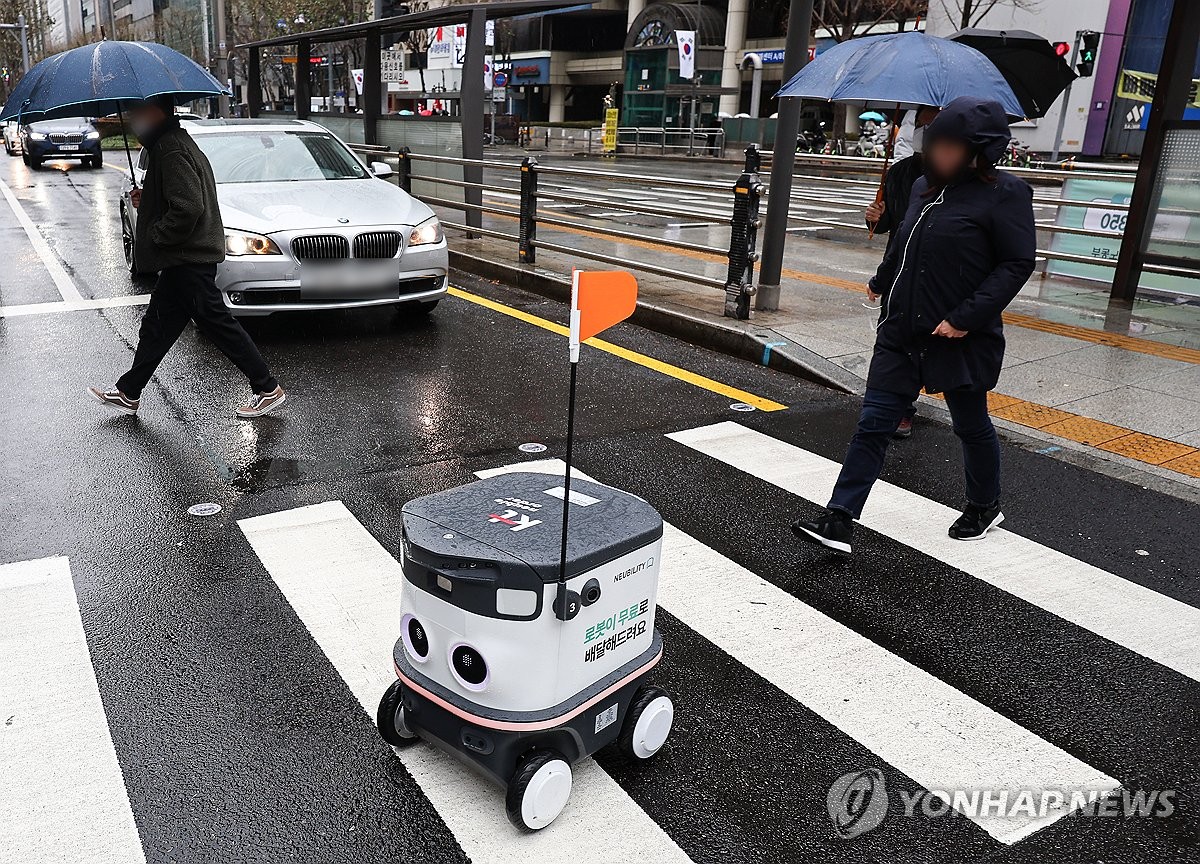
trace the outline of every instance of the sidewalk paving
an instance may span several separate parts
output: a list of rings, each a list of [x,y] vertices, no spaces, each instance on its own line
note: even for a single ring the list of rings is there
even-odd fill
[[[1004,368],[993,399],[993,415],[1002,423],[1068,446],[1081,445],[1151,466],[1163,466],[1173,478],[1200,478],[1200,306],[1139,300],[1132,310],[1108,310],[1107,286],[1035,273],[1006,315],[1008,347]],[[868,308],[864,287],[883,251],[883,241],[854,243],[799,235],[789,237],[778,312],[755,312],[748,323],[722,317],[724,293],[702,286],[637,270],[638,261],[725,279],[725,261],[713,255],[681,251],[646,241],[620,242],[591,231],[583,220],[578,229],[538,225],[538,237],[544,241],[623,258],[639,278],[641,300],[728,326],[739,326],[770,342],[797,345],[845,371],[849,389],[861,390],[870,359],[877,311]],[[467,239],[458,235],[451,241],[454,250],[563,279],[573,267],[607,267],[587,259],[539,250],[537,265],[517,265],[516,243],[498,238]],[[687,232],[687,240],[719,247],[725,245],[719,227]],[[515,235],[516,221],[488,214],[484,227]],[[921,397],[931,411],[942,411],[939,400]],[[450,221],[459,221],[459,213],[446,212]]]

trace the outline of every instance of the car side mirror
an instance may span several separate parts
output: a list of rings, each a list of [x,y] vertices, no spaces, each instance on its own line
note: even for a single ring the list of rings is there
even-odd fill
[[[392,176],[393,172],[391,168],[384,162],[372,162],[370,167],[373,175],[379,178],[386,178]]]

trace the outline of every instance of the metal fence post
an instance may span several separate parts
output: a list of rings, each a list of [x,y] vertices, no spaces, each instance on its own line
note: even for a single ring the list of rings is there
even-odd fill
[[[537,182],[537,159],[528,155],[521,164],[519,235],[519,259],[521,263],[535,264],[536,258]]]
[[[734,188],[734,203],[728,259],[728,272],[725,286],[726,296],[724,316],[744,321],[750,317],[750,299],[756,290],[753,284],[754,264],[758,257],[756,249],[757,235],[760,224],[760,206],[763,187],[757,171],[760,155],[752,144],[746,151],[746,170],[738,179]]]
[[[412,184],[411,177],[412,173],[411,160],[411,149],[405,146],[398,149],[397,179],[398,185],[407,193],[411,194],[412,190]]]

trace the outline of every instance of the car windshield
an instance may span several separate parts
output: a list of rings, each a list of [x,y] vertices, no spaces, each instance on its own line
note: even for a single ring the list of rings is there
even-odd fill
[[[240,183],[356,179],[369,176],[361,164],[340,142],[327,133],[315,131],[270,131],[265,132],[214,133],[195,136],[194,140],[210,161],[217,183]]]

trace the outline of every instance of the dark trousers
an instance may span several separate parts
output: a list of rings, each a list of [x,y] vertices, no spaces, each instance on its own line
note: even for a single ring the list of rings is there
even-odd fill
[[[132,368],[117,381],[117,388],[130,399],[137,399],[160,363],[182,333],[189,320],[248,378],[255,392],[272,391],[277,385],[259,351],[244,329],[225,307],[215,283],[216,264],[172,266],[160,272],[142,322]]]
[[[900,421],[911,407],[917,394],[899,394],[867,388],[858,424],[828,506],[847,513],[856,518],[860,516],[871,489],[881,472],[887,448]],[[1000,455],[998,438],[988,413],[986,391],[951,391],[944,394],[952,419],[954,432],[961,441],[965,466],[967,501],[985,507],[997,501],[1000,495]]]

